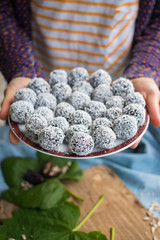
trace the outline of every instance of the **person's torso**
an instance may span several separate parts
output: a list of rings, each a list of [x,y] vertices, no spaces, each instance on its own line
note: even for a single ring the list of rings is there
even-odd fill
[[[100,68],[104,69],[110,73],[115,78],[121,75],[127,61],[133,38],[135,26],[135,21],[138,10],[138,0],[115,0],[111,1],[107,0],[95,0],[94,2],[90,0],[38,0],[31,0],[32,18],[32,29],[33,45],[36,59],[42,64],[46,72],[48,73],[54,69],[61,69],[70,70],[73,68],[78,66],[86,68],[90,73]]]

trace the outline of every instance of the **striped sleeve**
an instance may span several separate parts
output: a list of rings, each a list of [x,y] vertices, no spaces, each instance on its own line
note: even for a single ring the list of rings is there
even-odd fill
[[[136,41],[131,54],[131,60],[124,73],[124,76],[131,79],[135,78],[144,77],[149,77],[155,80],[158,86],[160,87],[160,0],[157,0],[149,22],[144,32],[143,33]],[[145,8],[147,11],[147,5],[146,8]],[[145,18],[145,14],[143,17]],[[147,0],[146,3],[147,4]]]
[[[4,76],[8,82],[12,79],[16,77],[28,77],[32,78],[36,76],[44,76],[43,71],[37,62],[36,64],[33,56],[33,52],[31,44],[31,38],[29,32],[29,26],[28,28],[28,33],[26,28],[21,25],[21,20],[24,25],[29,25],[29,4],[27,0],[23,1],[23,3],[19,0],[18,1],[6,0],[1,0],[0,3],[0,69]],[[22,16],[23,14],[24,19],[18,15],[18,11]],[[18,17],[22,19],[18,19]]]

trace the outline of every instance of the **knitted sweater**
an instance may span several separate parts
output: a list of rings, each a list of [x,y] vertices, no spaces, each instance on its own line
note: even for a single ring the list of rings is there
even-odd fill
[[[0,3],[0,69],[8,82],[15,77],[28,77],[32,78],[36,76],[44,77],[43,68],[35,61],[32,45],[31,31],[30,16],[31,18],[30,3],[28,0],[1,0]],[[138,16],[136,22],[135,34],[132,48],[130,60],[124,72],[124,76],[131,79],[139,77],[149,77],[154,79],[160,87],[160,0],[141,0],[140,3]]]

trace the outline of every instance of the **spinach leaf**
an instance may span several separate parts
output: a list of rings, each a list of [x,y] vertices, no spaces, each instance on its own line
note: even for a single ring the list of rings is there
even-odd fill
[[[63,167],[67,165],[68,162],[70,162],[72,163],[67,172],[58,176],[59,179],[73,179],[78,180],[82,178],[83,173],[79,166],[78,162],[74,161],[71,160],[73,159],[67,159],[59,157],[56,157],[44,154],[40,152],[37,152],[38,161],[41,167],[43,166],[43,165],[46,161],[50,161],[54,164],[60,166],[58,167]]]
[[[1,240],[8,240],[9,238],[13,238],[17,240],[22,240],[22,234],[24,234],[28,240],[32,235],[33,239],[46,240],[108,240],[100,231],[95,231],[88,233],[78,231],[74,231],[78,220],[80,216],[80,212],[79,207],[70,202],[66,202],[58,207],[55,207],[49,210],[29,209],[19,209],[14,212],[14,217],[10,219],[4,220],[3,224],[0,228],[0,234]]]
[[[21,157],[10,157],[3,160],[2,165],[2,169],[5,180],[9,187],[16,187],[20,186],[21,183],[25,174],[29,169],[40,173],[40,172],[43,167],[44,163],[48,160],[49,160],[54,164],[58,165],[59,167],[63,167],[68,163],[66,162],[71,162],[71,165],[66,173],[62,174],[61,174],[56,178],[63,179],[73,179],[78,180],[82,178],[82,171],[79,166],[78,162],[72,162],[72,160],[71,159],[67,159],[50,156],[42,153],[37,153],[37,155],[38,159],[25,158]]]
[[[20,187],[15,187],[8,190],[2,193],[2,198],[3,198],[18,205],[22,207],[35,208],[37,207],[41,209],[47,209],[60,204],[64,202],[71,195],[64,185],[57,179],[49,179],[43,183],[33,187],[25,191]]]
[[[8,186],[13,187],[20,186],[20,184],[24,176],[28,169],[34,170],[34,171],[38,172],[39,169],[37,160],[29,158],[17,157],[11,157],[4,159],[2,163],[2,169],[4,177],[5,180],[8,185]]]

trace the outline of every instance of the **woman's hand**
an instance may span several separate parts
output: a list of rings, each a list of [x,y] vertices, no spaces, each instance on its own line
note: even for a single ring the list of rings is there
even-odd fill
[[[10,106],[14,99],[14,96],[15,92],[22,88],[27,87],[29,82],[32,80],[29,78],[21,77],[17,77],[19,78],[15,78],[12,80],[11,81],[7,87],[4,92],[4,98],[2,104],[1,103],[0,119],[5,120],[7,120],[9,112],[9,110]],[[12,132],[10,129],[9,139],[10,137],[10,142],[13,144],[17,144],[19,141]]]
[[[135,88],[135,92],[136,91],[140,92],[143,96],[146,102],[146,106],[150,116],[150,121],[152,125],[156,127],[160,127],[160,91],[158,88],[158,87],[153,79],[144,77],[139,78],[133,79],[132,78],[132,82]],[[139,141],[130,147],[132,148],[136,148],[138,144],[141,141]]]

